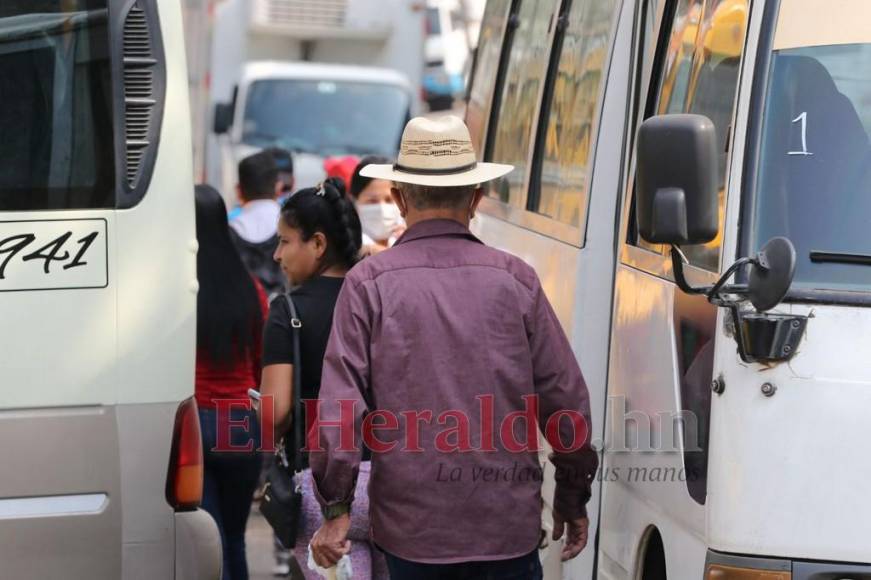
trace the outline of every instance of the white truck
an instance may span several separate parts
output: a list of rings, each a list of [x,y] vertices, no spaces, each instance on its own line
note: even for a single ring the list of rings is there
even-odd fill
[[[377,153],[394,156],[405,120],[419,110],[423,69],[426,2],[422,0],[187,0],[188,56],[194,113],[195,152],[197,175],[220,189],[231,207],[235,204],[236,165],[243,156],[267,146],[283,147],[295,153],[295,170],[298,188],[312,185],[323,178],[323,158],[331,155]],[[210,47],[208,59],[201,56],[204,43]]]

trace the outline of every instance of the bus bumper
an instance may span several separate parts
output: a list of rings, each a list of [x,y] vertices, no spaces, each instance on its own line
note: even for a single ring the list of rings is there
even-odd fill
[[[176,532],[175,549],[175,579],[180,580],[220,580],[222,570],[222,549],[219,531],[216,524],[210,515],[202,509],[192,511],[175,513],[175,528]]]
[[[704,580],[749,580],[753,579],[778,580],[809,580],[862,579],[871,578],[871,565],[866,564],[823,562],[732,555],[708,550],[705,568]]]

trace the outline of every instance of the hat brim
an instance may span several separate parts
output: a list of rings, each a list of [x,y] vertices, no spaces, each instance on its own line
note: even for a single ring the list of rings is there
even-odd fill
[[[392,164],[370,164],[361,169],[360,176],[426,186],[449,187],[475,185],[487,182],[503,176],[509,173],[515,168],[511,165],[479,162],[474,168],[460,173],[446,174],[422,174],[395,170]]]

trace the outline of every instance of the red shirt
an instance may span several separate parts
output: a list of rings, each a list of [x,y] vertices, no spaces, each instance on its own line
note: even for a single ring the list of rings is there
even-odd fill
[[[259,389],[261,368],[262,332],[255,332],[254,341],[247,357],[238,359],[232,366],[216,365],[211,359],[206,349],[198,347],[196,355],[195,388],[195,398],[199,408],[215,408],[215,399],[248,399],[247,389],[252,388]],[[264,321],[268,310],[268,302],[264,289],[258,280],[254,279],[261,311]]]

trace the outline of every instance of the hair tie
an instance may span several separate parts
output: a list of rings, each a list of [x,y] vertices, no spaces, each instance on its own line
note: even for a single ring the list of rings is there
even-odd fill
[[[324,182],[319,183],[319,188],[315,195],[317,195],[323,197],[325,197],[326,193],[326,191]]]

